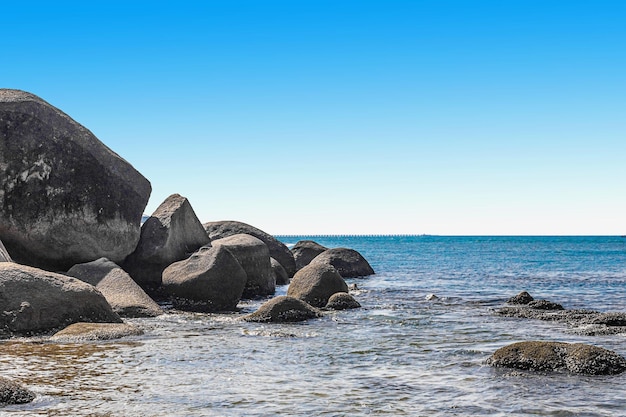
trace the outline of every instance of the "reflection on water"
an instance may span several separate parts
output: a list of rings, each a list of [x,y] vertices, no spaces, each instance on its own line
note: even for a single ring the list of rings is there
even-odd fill
[[[568,334],[559,324],[504,318],[493,315],[491,309],[517,290],[526,289],[568,305],[577,304],[600,309],[604,305],[623,308],[625,275],[622,265],[606,274],[584,270],[565,277],[552,261],[553,275],[541,270],[508,270],[500,264],[502,257],[487,247],[481,263],[472,257],[463,263],[446,251],[431,247],[429,256],[440,252],[455,265],[444,270],[442,259],[425,266],[425,255],[402,248],[398,253],[377,244],[383,254],[367,247],[358,249],[376,260],[377,275],[358,281],[361,309],[331,313],[322,318],[299,324],[273,325],[241,322],[236,314],[224,315],[173,313],[156,318],[128,320],[147,332],[142,336],[106,343],[62,344],[16,340],[0,342],[0,373],[27,385],[39,395],[33,404],[0,408],[0,416],[271,416],[280,415],[299,416],[378,415],[401,416],[470,416],[547,415],[624,416],[626,376],[584,377],[564,374],[536,375],[495,370],[482,363],[498,347],[519,340],[543,339],[592,343],[626,354],[626,337],[619,335],[591,337]],[[241,304],[243,315],[259,307],[261,300]],[[520,262],[519,248],[510,247],[510,253]],[[614,276],[616,280],[588,279],[592,276]],[[503,269],[485,279],[484,270]],[[433,292],[441,298],[432,302],[424,297]],[[607,270],[609,262],[604,260],[601,267]],[[559,280],[558,286],[549,280]]]

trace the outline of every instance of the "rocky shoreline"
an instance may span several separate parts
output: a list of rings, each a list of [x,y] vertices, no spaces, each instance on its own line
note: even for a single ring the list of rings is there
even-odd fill
[[[244,321],[268,323],[296,322],[323,316],[326,311],[359,308],[360,304],[351,294],[345,279],[373,275],[375,271],[361,254],[350,248],[328,248],[312,241],[300,241],[290,248],[269,234],[248,224],[230,220],[202,223],[197,217],[189,200],[178,194],[171,195],[142,224],[141,219],[151,191],[151,184],[127,162],[103,144],[90,132],[67,115],[34,95],[18,90],[0,89],[0,339],[39,336],[47,343],[88,342],[140,335],[142,330],[124,323],[124,318],[156,317],[164,313],[163,304],[168,303],[178,310],[208,313],[236,311],[240,300],[269,299],[257,311],[240,317]],[[544,320],[567,323],[572,331],[587,335],[624,333],[626,328],[626,313],[604,313],[582,310],[566,310],[560,305],[544,300],[535,300],[525,292],[494,312],[504,317]],[[619,355],[581,346],[539,345],[535,342],[522,354],[524,363],[517,369],[560,370],[593,374],[622,372],[626,367]],[[0,377],[0,404],[14,404],[31,401],[35,396],[15,382]],[[535,366],[528,366],[528,357],[538,353],[551,358],[552,364]],[[506,359],[501,351],[486,362],[494,366],[510,366],[516,360]],[[277,285],[289,285],[285,296],[274,297]],[[505,351],[520,356],[521,347],[517,345]]]

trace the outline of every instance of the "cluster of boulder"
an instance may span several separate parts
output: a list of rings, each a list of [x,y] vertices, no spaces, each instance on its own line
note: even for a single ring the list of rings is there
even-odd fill
[[[159,301],[168,300],[176,309],[206,312],[234,311],[241,299],[274,296],[277,285],[289,285],[286,295],[270,299],[256,311],[241,318],[251,322],[294,322],[319,317],[327,310],[357,308],[361,305],[351,296],[345,278],[372,275],[375,271],[355,249],[327,248],[313,241],[300,241],[290,249],[276,238],[248,224],[232,221],[201,223],[188,200],[177,194],[171,195],[142,223],[142,216],[151,192],[150,182],[118,155],[99,141],[91,132],[40,98],[24,91],[0,89],[0,338],[55,333],[50,340],[63,341],[99,340],[141,334],[141,330],[123,322],[122,317],[153,317],[164,313]],[[613,373],[626,368],[623,360],[592,348],[533,342],[496,352],[488,362],[495,366],[511,366],[516,356],[519,369],[567,369],[574,372]],[[498,311],[500,315],[554,320],[579,320],[589,326],[623,329],[626,322],[624,314],[565,310],[560,306],[522,294]],[[10,380],[0,377],[0,404],[28,402],[35,398],[32,393]],[[606,367],[591,371],[576,361],[590,358]]]
[[[495,313],[501,316],[510,317],[532,319],[561,323],[567,325],[569,333],[591,336],[626,333],[626,312],[602,312],[585,309],[566,309],[560,304],[543,299],[535,300],[528,292],[524,291],[506,301],[506,305],[495,310]]]
[[[274,237],[245,223],[230,221],[200,223],[188,199],[177,194],[171,195],[142,224],[142,216],[151,191],[150,183],[127,162],[103,144],[88,130],[40,98],[24,91],[0,89],[0,306],[0,338],[50,332],[77,322],[121,323],[123,317],[152,317],[163,313],[158,301],[170,300],[177,309],[209,312],[234,311],[240,300],[274,295],[277,285],[284,285],[309,262],[301,262],[297,268],[293,252]],[[332,288],[348,291],[336,268],[345,276],[364,275],[374,273],[367,261],[354,251],[323,248],[319,253],[325,253],[323,280],[332,271],[343,283]],[[319,308],[321,299],[327,300],[331,294],[311,301]],[[354,262],[358,257],[367,267]],[[293,291],[288,296],[305,297],[298,294]]]
[[[234,221],[200,223],[188,199],[177,194],[171,195],[142,224],[142,216],[151,192],[150,182],[118,155],[99,141],[90,131],[59,110],[35,95],[20,90],[0,89],[0,338],[56,333],[49,339],[59,341],[100,340],[140,334],[141,330],[124,323],[123,317],[153,317],[164,313],[160,301],[170,301],[177,309],[208,312],[233,311],[241,299],[273,296],[277,285],[286,285],[294,277],[287,295],[270,300],[256,312],[245,316],[248,321],[294,321],[320,316],[324,308],[340,309],[360,306],[349,294],[343,277],[369,275],[375,272],[357,251],[323,248],[307,260],[298,259],[298,249],[292,250],[272,236],[250,225]],[[0,403],[17,403],[31,396],[13,383],[0,377]]]
[[[567,343],[551,341],[527,341],[514,343],[499,349],[487,359],[486,363],[492,366],[520,370],[546,372],[563,371],[573,373],[592,375],[602,375],[617,374],[626,371],[626,359],[615,352],[596,346],[578,343]],[[495,310],[496,314],[507,317],[542,320],[567,324],[572,333],[588,335],[626,333],[626,313],[616,312],[603,313],[590,310],[569,310],[557,303],[542,299],[537,300],[527,292],[523,291],[507,300],[507,305]]]

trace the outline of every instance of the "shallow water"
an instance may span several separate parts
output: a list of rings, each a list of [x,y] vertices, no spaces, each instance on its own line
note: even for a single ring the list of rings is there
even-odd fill
[[[580,336],[567,333],[566,325],[494,316],[492,310],[523,289],[537,297],[559,302],[567,308],[589,308],[605,311],[626,311],[626,240],[618,237],[582,238],[424,237],[314,237],[316,241],[329,247],[344,246],[355,248],[365,255],[378,273],[372,277],[348,280],[360,288],[354,295],[364,308],[334,313],[302,324],[266,325],[238,321],[239,314],[221,315],[170,313],[155,319],[128,320],[145,329],[146,335],[108,343],[56,344],[17,340],[0,343],[0,373],[26,384],[39,395],[33,404],[0,408],[0,416],[66,415],[79,416],[309,416],[313,415],[472,416],[538,415],[543,416],[626,416],[626,375],[589,377],[561,374],[537,375],[508,372],[484,366],[483,361],[497,348],[516,341],[540,339],[593,343],[626,355],[626,335]],[[241,303],[242,313],[254,311],[263,300]],[[281,237],[285,243],[294,243],[303,237]],[[434,302],[424,299],[431,292],[441,297]],[[287,287],[279,287],[278,294],[284,294]]]

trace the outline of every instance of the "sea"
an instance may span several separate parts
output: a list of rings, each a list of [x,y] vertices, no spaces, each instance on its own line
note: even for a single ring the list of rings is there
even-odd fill
[[[287,246],[308,238],[328,247],[349,247],[357,250],[373,265],[376,275],[346,280],[357,287],[353,294],[363,308],[327,313],[321,318],[295,324],[260,324],[240,322],[240,316],[256,310],[265,299],[241,302],[239,312],[231,314],[168,313],[156,318],[127,320],[145,330],[145,335],[116,341],[78,344],[55,344],[44,340],[16,339],[0,342],[0,373],[26,385],[38,395],[32,404],[0,407],[0,416],[527,416],[626,416],[626,374],[611,376],[584,376],[565,373],[529,373],[490,368],[484,362],[496,349],[517,341],[544,340],[590,343],[626,355],[626,334],[587,336],[572,333],[566,324],[504,317],[493,312],[520,291],[562,304],[566,308],[605,311],[626,311],[626,238],[619,236],[579,237],[427,236],[279,236]],[[287,286],[277,287],[277,295],[286,294]]]

